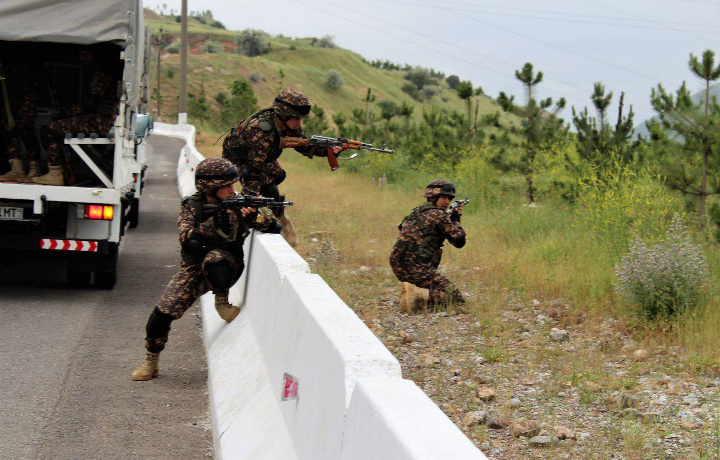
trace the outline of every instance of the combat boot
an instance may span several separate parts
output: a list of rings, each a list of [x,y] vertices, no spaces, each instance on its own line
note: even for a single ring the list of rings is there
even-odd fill
[[[50,165],[48,173],[42,176],[33,178],[33,182],[37,184],[48,185],[53,185],[60,186],[64,185],[64,180],[63,175],[62,166],[58,165]]]
[[[241,309],[232,305],[228,301],[228,294],[215,294],[215,307],[218,313],[222,319],[229,323],[233,321],[236,318]]]
[[[420,288],[410,283],[403,282],[401,286],[402,292],[401,291],[400,310],[403,313],[409,313],[416,309],[423,308],[423,309],[427,307],[429,299],[429,289]]]
[[[298,243],[298,238],[296,233],[292,222],[284,212],[282,215],[278,217],[278,220],[283,226],[281,234],[290,246],[295,247]]]
[[[23,181],[26,177],[21,159],[10,159],[9,162],[11,167],[10,171],[0,177],[0,181]]]
[[[41,172],[39,162],[35,161],[30,161],[29,166],[29,170],[26,177],[26,180],[31,180],[42,175]]]
[[[147,350],[145,358],[140,365],[136,368],[132,374],[132,380],[137,381],[145,381],[159,376],[159,353],[152,353]]]

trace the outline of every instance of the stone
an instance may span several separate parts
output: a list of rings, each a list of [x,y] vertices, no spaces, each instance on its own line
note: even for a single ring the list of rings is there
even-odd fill
[[[518,419],[513,421],[510,425],[510,432],[513,437],[518,437],[522,436],[527,437],[533,437],[537,435],[540,430],[540,426],[537,421],[531,420]]]
[[[520,399],[518,398],[513,398],[510,400],[509,407],[512,409],[516,409],[520,408],[522,404]]]
[[[558,342],[565,341],[569,339],[569,332],[566,330],[556,328],[552,328],[549,335],[550,335],[551,340]]]
[[[462,422],[463,426],[467,427],[484,423],[487,417],[487,413],[484,411],[474,411],[470,412],[463,417]]]
[[[486,387],[480,387],[482,388],[478,388],[476,393],[479,399],[483,401],[488,402],[492,400],[496,397],[497,393],[494,389]]]
[[[649,357],[649,353],[647,350],[641,349],[637,349],[639,350],[634,351],[632,355],[632,359],[635,361],[639,362],[646,361]]]
[[[508,425],[508,421],[502,417],[497,415],[487,416],[485,423],[489,428],[494,429],[505,429]]]
[[[631,408],[635,408],[639,406],[639,401],[637,397],[631,394],[624,393],[620,396],[620,400],[619,404],[621,409]]]
[[[536,447],[543,447],[550,446],[552,443],[552,438],[549,436],[535,436],[529,440],[529,444]]]
[[[576,439],[576,436],[574,432],[568,428],[567,428],[563,426],[555,426],[554,429],[556,438],[561,439],[559,440],[572,439]]]
[[[436,364],[440,363],[440,360],[437,356],[429,354],[425,354],[421,356],[421,362],[423,366],[430,367],[434,366]]]
[[[659,423],[661,420],[661,414],[658,412],[643,412],[645,413],[640,413],[639,417],[643,422],[648,423]]]

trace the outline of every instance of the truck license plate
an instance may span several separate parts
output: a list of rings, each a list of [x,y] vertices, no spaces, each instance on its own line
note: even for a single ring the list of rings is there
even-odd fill
[[[0,220],[22,220],[24,215],[24,209],[15,207],[6,207],[2,206],[4,207],[0,207]]]

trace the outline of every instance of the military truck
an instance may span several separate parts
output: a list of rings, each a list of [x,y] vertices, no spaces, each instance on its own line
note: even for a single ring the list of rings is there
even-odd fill
[[[91,53],[93,66],[102,68],[117,89],[114,97],[106,97],[101,103],[110,105],[116,120],[108,133],[68,132],[60,140],[64,154],[64,185],[40,185],[30,181],[0,182],[0,263],[12,264],[26,258],[60,258],[66,261],[68,280],[71,285],[82,286],[93,282],[96,287],[110,289],[116,284],[119,249],[126,229],[138,226],[140,201],[151,147],[146,142],[153,120],[145,114],[148,102],[149,32],[144,24],[141,0],[3,0],[0,4],[0,63],[6,70],[20,65],[33,70],[26,73],[39,90],[35,103],[35,119],[31,129],[42,146],[42,128],[57,120],[72,118],[75,107],[82,107],[91,93],[87,66],[78,57]],[[0,91],[0,135],[7,145],[9,120],[17,116],[12,111],[7,88],[22,82],[13,82],[9,72]],[[0,157],[6,153],[0,141]],[[0,158],[3,167],[7,164],[6,158]]]

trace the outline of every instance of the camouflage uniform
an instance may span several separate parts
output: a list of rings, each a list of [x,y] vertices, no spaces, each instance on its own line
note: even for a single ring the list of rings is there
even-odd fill
[[[7,78],[8,96],[11,112],[15,120],[15,127],[9,134],[7,151],[8,159],[20,159],[22,152],[21,141],[25,145],[28,161],[36,161],[38,157],[39,146],[35,132],[35,122],[37,114],[37,108],[40,91],[40,86],[36,69],[32,69],[30,65],[22,63],[17,63],[11,67]]]
[[[116,95],[116,88],[117,82],[106,72],[99,69],[93,68],[88,70],[88,84],[82,106],[73,108],[72,117],[54,121],[41,128],[41,134],[46,150],[49,165],[57,166],[62,164],[61,143],[66,133],[74,134],[83,133],[95,133],[101,136],[106,135],[113,127],[117,114],[118,103]]]
[[[306,97],[290,87],[279,92],[272,107],[266,108],[241,121],[238,126],[232,129],[223,141],[223,157],[233,162],[241,172],[240,180],[243,186],[242,193],[248,195],[262,195],[278,198],[277,186],[285,179],[285,172],[277,161],[281,154],[280,137],[289,137],[306,138],[301,130],[291,130],[280,122],[292,117],[306,117],[310,107]],[[295,149],[304,155],[312,157],[311,153],[303,147]],[[307,112],[297,112],[296,107],[306,108]]]
[[[450,280],[438,272],[438,268],[442,254],[442,247],[446,238],[454,247],[461,248],[465,245],[466,235],[459,222],[453,221],[448,213],[431,202],[429,202],[413,209],[411,213],[405,217],[398,227],[401,232],[390,256],[390,265],[397,278],[403,282],[409,282],[419,287],[429,289],[431,302],[437,304],[443,303],[447,301],[464,302],[463,296]]]
[[[191,239],[196,238],[204,242],[205,248],[212,248],[203,256],[192,255],[185,249],[182,254],[183,258],[178,271],[169,282],[154,311],[161,313],[169,321],[181,318],[185,311],[191,307],[200,296],[210,291],[216,294],[227,294],[229,288],[238,280],[244,269],[243,248],[244,237],[236,215],[229,215],[230,229],[227,233],[217,227],[212,215],[202,210],[202,206],[205,202],[203,194],[199,192],[183,201],[178,219],[179,239],[182,247],[186,248]],[[269,229],[274,221],[273,215],[266,207],[244,218],[248,227],[263,231]],[[166,331],[154,335],[148,326],[146,341],[146,349],[154,354],[163,350],[168,339],[168,333],[170,329],[168,323]],[[221,288],[214,286],[215,279],[209,272],[208,267],[224,264],[229,268],[229,281],[225,280],[225,287]]]

